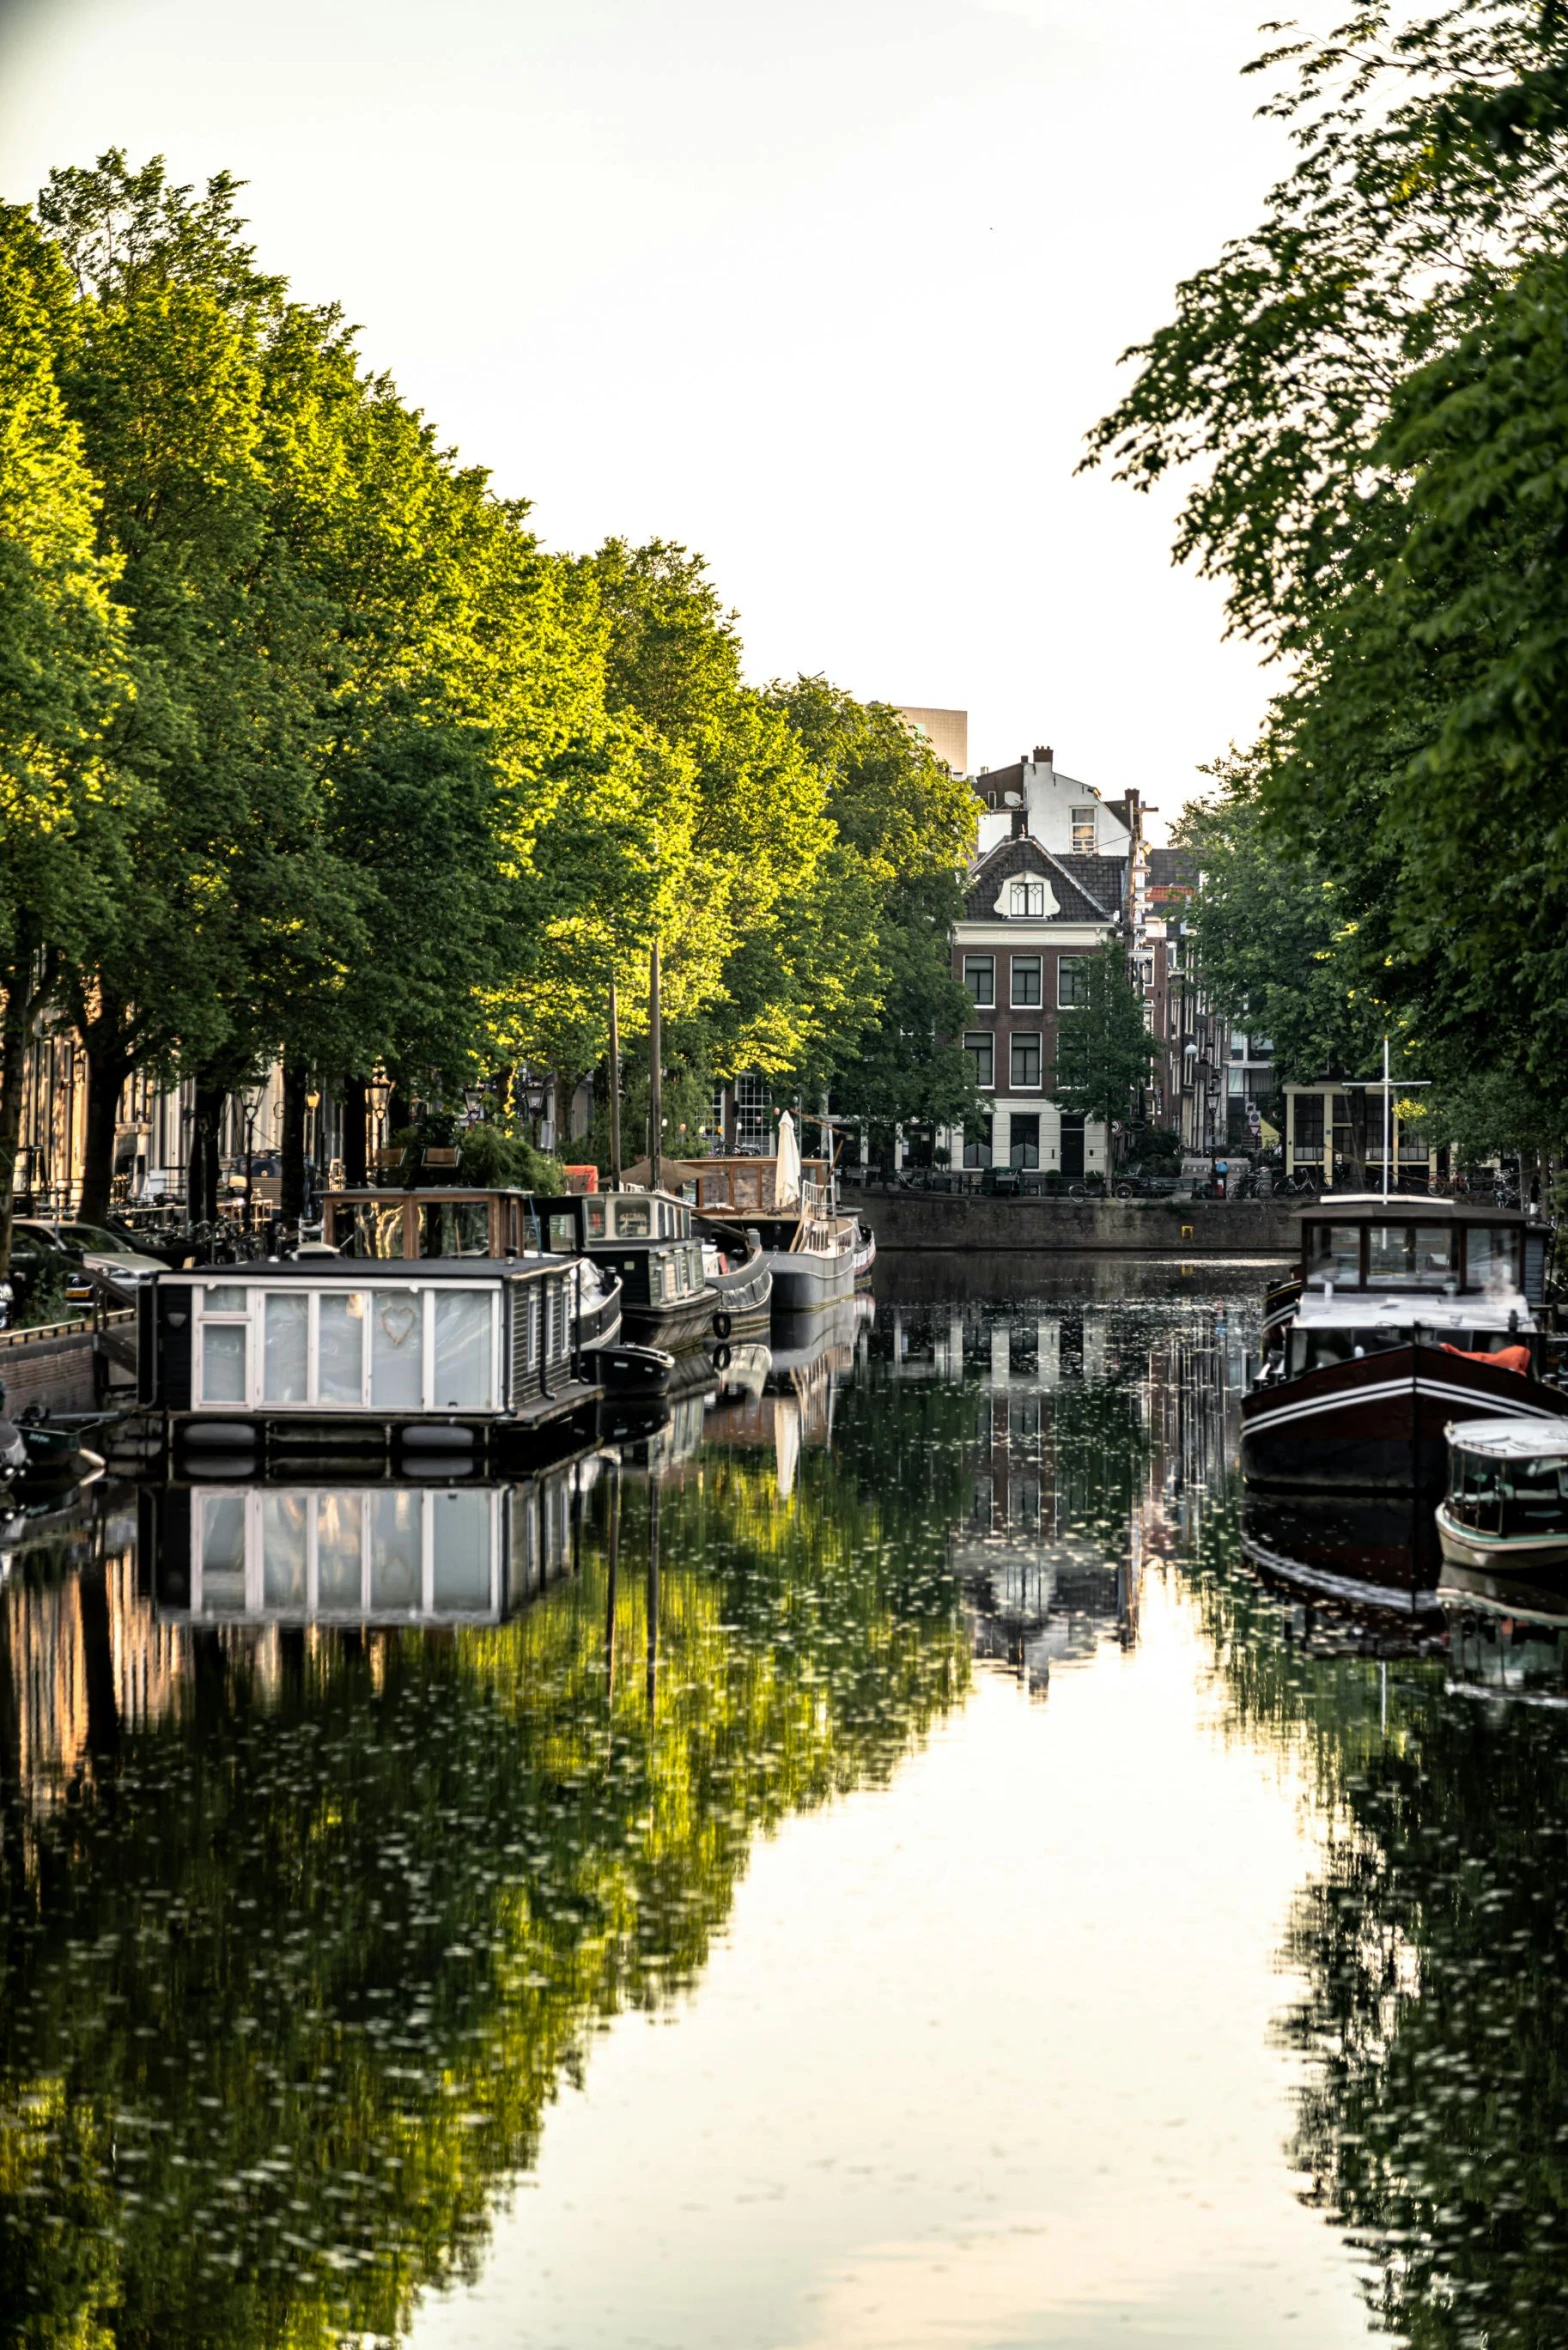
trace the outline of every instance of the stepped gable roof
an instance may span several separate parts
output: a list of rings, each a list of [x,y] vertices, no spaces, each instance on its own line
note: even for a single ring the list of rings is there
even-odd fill
[[[1020,875],[1037,876],[1049,882],[1059,910],[1053,920],[1078,924],[1116,923],[1121,919],[1126,879],[1126,859],[1085,855],[1052,855],[1036,840],[1027,835],[1012,837],[998,844],[972,870],[965,888],[965,912],[969,920],[994,920],[997,898],[1005,882]]]

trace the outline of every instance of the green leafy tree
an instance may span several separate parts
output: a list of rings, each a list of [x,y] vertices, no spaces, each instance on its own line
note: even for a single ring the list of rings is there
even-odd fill
[[[1125,950],[1112,943],[1084,959],[1082,996],[1077,1006],[1058,1015],[1052,1095],[1060,1106],[1104,1123],[1109,1136],[1114,1123],[1127,1119],[1136,1089],[1146,1082],[1154,1059],[1154,1043],[1145,1024],[1143,1000],[1128,971]]]
[[[58,994],[63,948],[76,939],[112,884],[113,862],[104,853],[121,813],[105,760],[105,731],[129,695],[121,615],[112,600],[118,564],[98,551],[98,491],[61,393],[56,365],[71,288],[26,211],[0,206],[0,998],[0,1277],[8,1268],[25,1053],[39,1018]]]

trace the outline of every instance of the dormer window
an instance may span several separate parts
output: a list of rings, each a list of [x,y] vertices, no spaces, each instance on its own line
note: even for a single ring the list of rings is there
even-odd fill
[[[1043,882],[1019,880],[1012,883],[1010,893],[1010,914],[1015,917],[1043,918],[1045,913],[1045,890]]]
[[[1071,812],[1071,839],[1073,853],[1094,854],[1096,845],[1095,811],[1093,805],[1072,807]]]

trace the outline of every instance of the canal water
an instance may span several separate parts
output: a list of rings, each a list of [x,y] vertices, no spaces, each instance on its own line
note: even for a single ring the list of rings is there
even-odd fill
[[[1451,1621],[1435,1606],[1419,1529],[1247,1517],[1236,1487],[1236,1413],[1264,1275],[1241,1267],[1091,1270],[1015,1303],[925,1289],[772,1356],[738,1348],[723,1393],[684,1400],[669,1424],[504,1488],[98,1486],[0,1525],[0,1746],[5,1980],[0,1998],[0,2343],[162,2349],[409,2342],[417,2350],[989,2350],[1040,2344],[1550,2346],[1568,2341],[1568,2107],[1563,2059],[1568,1723],[1551,1627]]]

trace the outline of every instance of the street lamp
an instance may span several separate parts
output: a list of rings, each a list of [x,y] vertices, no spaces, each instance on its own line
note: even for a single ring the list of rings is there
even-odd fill
[[[377,1157],[386,1146],[386,1120],[392,1094],[392,1085],[384,1070],[378,1066],[367,1087],[367,1093],[375,1125],[376,1142],[375,1147]]]

